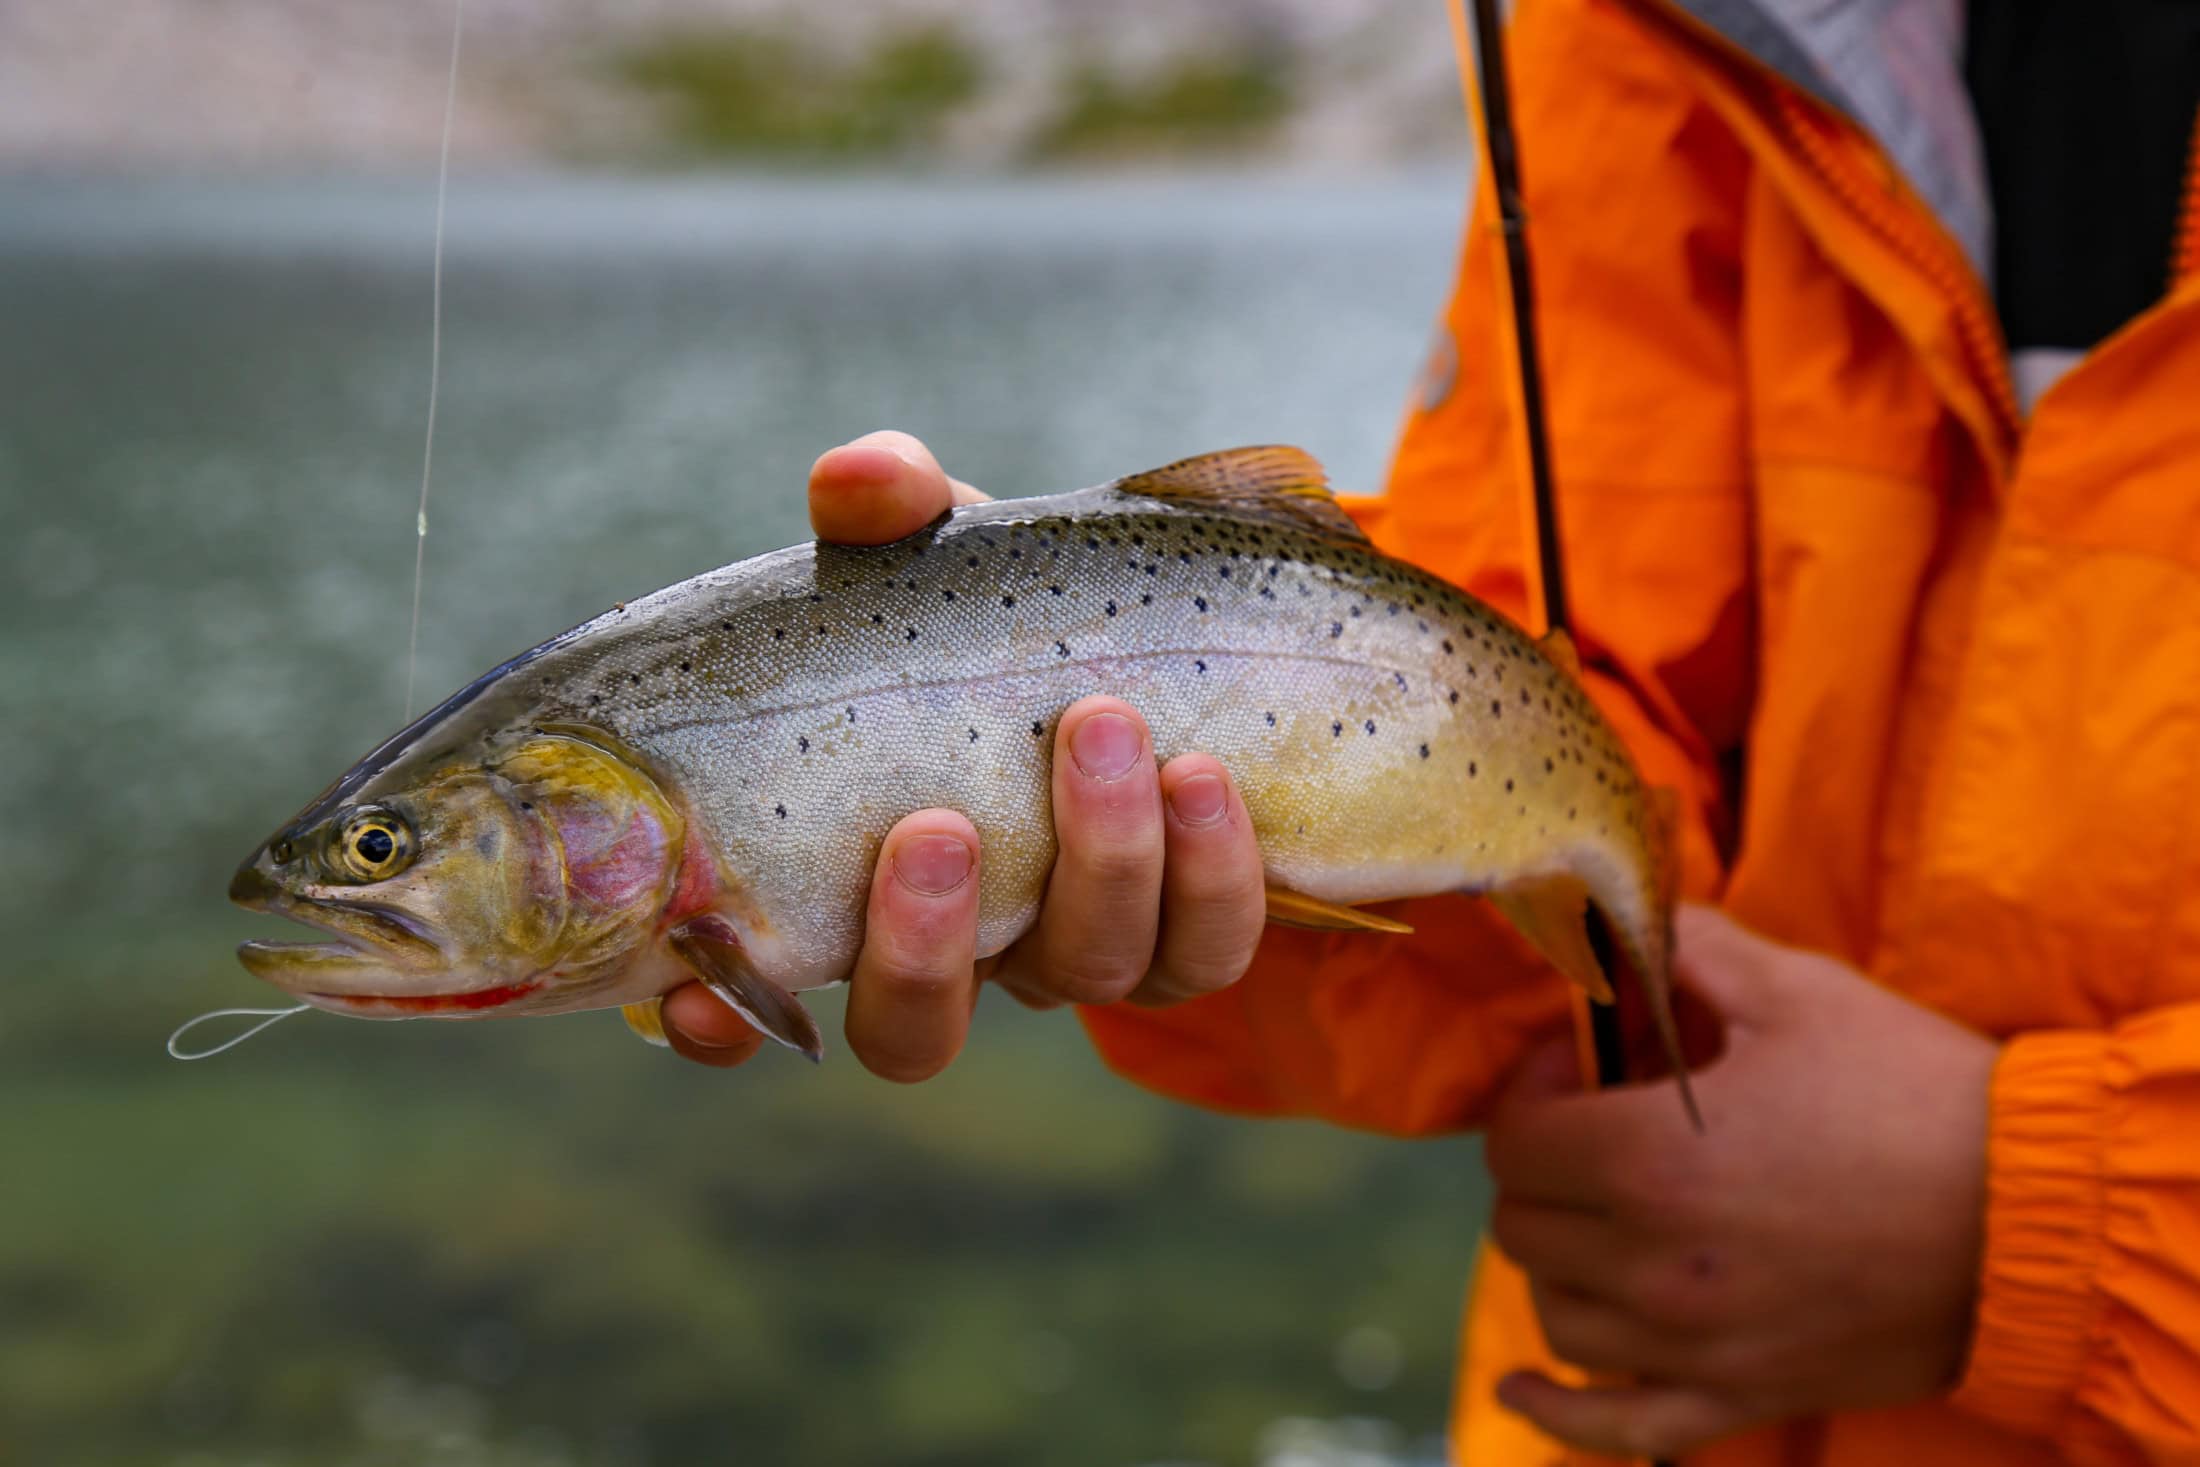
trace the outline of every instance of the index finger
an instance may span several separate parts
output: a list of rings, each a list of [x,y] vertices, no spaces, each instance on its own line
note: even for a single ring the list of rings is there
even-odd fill
[[[1491,1114],[1485,1138],[1485,1162],[1498,1187],[1514,1200],[1602,1212],[1621,1204],[1629,1181],[1665,1157],[1690,1154],[1680,1148],[1700,1147],[1704,1141],[1691,1128],[1671,1080],[1588,1093],[1553,1094],[1506,1093]]]
[[[947,476],[924,443],[905,433],[889,430],[872,433],[827,452],[814,463],[809,476],[809,509],[813,528],[822,541],[856,545],[885,544],[916,532],[955,505],[982,502],[987,498],[970,486]]]

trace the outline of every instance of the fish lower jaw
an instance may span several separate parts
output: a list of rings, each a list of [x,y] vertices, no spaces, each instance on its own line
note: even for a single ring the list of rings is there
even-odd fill
[[[389,994],[297,992],[297,998],[318,1008],[350,1017],[373,1019],[398,1019],[428,1017],[484,1017],[537,991],[542,986],[540,978],[522,982],[451,993]]]

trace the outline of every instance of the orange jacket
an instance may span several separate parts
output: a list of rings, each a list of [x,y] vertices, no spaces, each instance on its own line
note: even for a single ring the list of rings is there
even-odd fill
[[[1684,793],[1685,887],[1776,939],[1829,952],[2005,1043],[1993,1086],[1984,1272],[1967,1377],[1933,1404],[1801,1422],[1730,1441],[1689,1460],[1724,1467],[2200,1462],[2200,658],[2200,271],[2090,354],[2020,419],[1989,299],[1957,238],[1873,137],[1677,6],[1643,0],[1525,0],[1511,43],[1565,551],[1588,682],[1653,781]],[[1085,1021],[1108,1062],[1144,1084],[1206,1105],[1416,1134],[1471,1126],[1526,1040],[1566,1021],[1564,992],[1477,903],[1432,898],[1399,940],[1271,932],[1255,970],[1236,988],[1174,1010],[1092,1010]],[[1534,563],[1502,266],[1486,196],[1476,204],[1443,340],[1382,498],[1357,507],[1374,538],[1526,620]],[[1470,1311],[1453,1452],[1473,1467],[1576,1461],[1489,1401],[1499,1374],[1546,1357],[1519,1274],[1486,1251]]]

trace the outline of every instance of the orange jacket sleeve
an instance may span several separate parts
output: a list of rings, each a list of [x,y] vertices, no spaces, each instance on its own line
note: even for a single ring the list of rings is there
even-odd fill
[[[2195,1461],[2200,1446],[2200,1176],[2200,1003],[2148,1011],[2108,1031],[2045,1031],[2018,1036],[2006,1046],[1995,1075],[1989,1150],[1989,1196],[1982,1290],[1968,1371],[1956,1404],[2000,1425],[2052,1439],[2065,1458],[2084,1467]]]
[[[1652,782],[1682,794],[1683,889],[1699,897],[1717,891],[1728,802],[1721,762],[1739,743],[1749,697],[1749,605],[1736,264],[1746,168],[1739,151],[1624,18],[1602,7],[1529,6],[1513,40],[1520,136],[1571,140],[1525,157],[1561,515],[1578,641],[1590,688]],[[1137,1082],[1198,1103],[1243,1111],[1318,1115],[1343,1124],[1407,1134],[1471,1125],[1526,1044],[1566,1022],[1565,988],[1483,905],[1460,897],[1410,903],[1411,938],[1317,935],[1270,929],[1252,972],[1231,990],[1169,1010],[1091,1009],[1083,1017],[1104,1059]],[[1378,546],[1433,570],[1531,625],[1533,534],[1502,253],[1486,195],[1473,208],[1454,294],[1383,498],[1352,506]],[[1602,114],[1598,127],[1580,126],[1581,108]]]

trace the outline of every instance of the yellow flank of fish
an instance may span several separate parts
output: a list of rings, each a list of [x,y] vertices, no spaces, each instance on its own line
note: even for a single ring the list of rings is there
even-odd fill
[[[818,1037],[792,993],[843,979],[857,951],[871,864],[883,833],[913,809],[945,805],[969,814],[984,841],[979,950],[998,952],[1033,922],[1055,852],[1048,779],[1055,719],[1080,696],[1107,691],[1141,708],[1161,758],[1202,749],[1231,768],[1259,836],[1277,921],[1379,928],[1357,905],[1450,891],[1483,892],[1562,970],[1600,997],[1610,996],[1583,923],[1593,907],[1648,994],[1669,1042],[1669,879],[1659,810],[1580,684],[1570,643],[1539,645],[1488,606],[1373,548],[1329,497],[1318,464],[1294,448],[1254,448],[1206,456],[1073,494],[964,507],[909,539],[882,547],[801,546],[723,568],[614,609],[492,671],[377,748],[245,861],[232,892],[239,901],[323,926],[327,943],[247,945],[248,966],[311,1003],[364,1016],[479,1016],[621,1006],[645,1030],[650,1000],[696,976],[769,1035],[815,1055]]]

